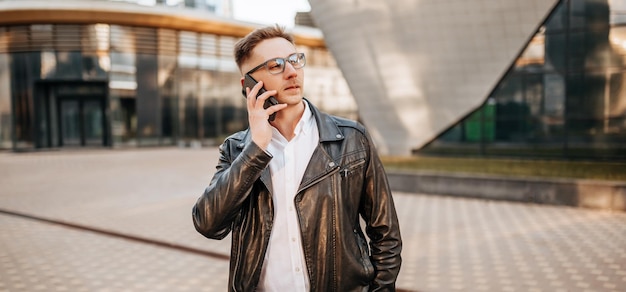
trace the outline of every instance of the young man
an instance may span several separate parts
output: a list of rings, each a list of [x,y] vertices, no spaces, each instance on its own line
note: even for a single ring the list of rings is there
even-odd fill
[[[235,58],[242,75],[242,86],[247,73],[259,82],[251,88],[246,88],[249,128],[229,136],[219,148],[220,156],[215,175],[193,208],[193,222],[198,232],[211,239],[222,239],[232,231],[229,291],[393,291],[401,263],[401,238],[395,207],[384,170],[373,144],[364,127],[356,122],[328,115],[315,108],[303,95],[305,55],[297,52],[292,36],[279,27],[267,27],[254,31],[235,44]],[[273,95],[279,103],[264,109],[264,101]],[[369,247],[360,224],[359,217],[363,219],[370,242]],[[262,86],[268,91],[256,97]],[[272,113],[276,117],[269,122]]]

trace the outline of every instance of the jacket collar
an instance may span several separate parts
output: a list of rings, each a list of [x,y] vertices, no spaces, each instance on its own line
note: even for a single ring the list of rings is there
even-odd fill
[[[310,110],[311,110],[316,121],[318,127],[319,137],[319,142],[326,142],[339,141],[345,139],[342,133],[339,129],[337,125],[328,114],[320,111],[310,102],[305,98],[304,99],[309,105]]]
[[[331,116],[321,111],[305,98],[303,98],[305,102],[307,102],[312,113],[314,117],[318,128],[319,136],[319,142],[330,142],[343,140],[344,136],[338,127],[336,123],[332,120]],[[248,128],[242,141],[238,146],[238,148],[242,149],[251,142],[251,136],[249,128]]]
[[[304,175],[298,191],[299,192],[315,182],[317,178],[324,174],[332,171],[338,166],[328,154],[326,147],[331,146],[321,147],[324,142],[332,142],[344,140],[344,136],[330,115],[320,111],[310,102],[308,100],[304,99],[308,104],[317,124],[319,136],[319,144],[316,148],[310,160],[319,162],[323,165],[325,165],[325,170],[320,173],[309,171],[311,165],[307,166],[307,170]],[[271,194],[273,189],[269,167],[267,167],[262,171],[260,179]],[[245,136],[237,146],[241,150],[251,142],[251,136],[249,128],[245,132]]]

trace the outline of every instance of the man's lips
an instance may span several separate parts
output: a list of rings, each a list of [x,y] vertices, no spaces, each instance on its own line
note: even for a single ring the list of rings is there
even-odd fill
[[[292,85],[285,88],[286,92],[288,90],[296,89],[298,89],[301,87],[298,85]]]

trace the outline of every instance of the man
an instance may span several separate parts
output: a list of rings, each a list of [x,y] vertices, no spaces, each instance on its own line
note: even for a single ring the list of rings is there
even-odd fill
[[[254,30],[235,45],[235,58],[242,75],[242,86],[247,73],[259,82],[251,88],[246,88],[249,129],[229,136],[219,148],[220,156],[215,175],[193,208],[193,219],[196,230],[208,238],[222,239],[232,231],[229,291],[393,291],[401,262],[401,241],[398,220],[385,173],[371,140],[364,127],[356,122],[328,115],[320,111],[303,97],[305,55],[297,52],[292,36],[279,27],[268,27]],[[279,104],[264,108],[264,101],[274,95]],[[370,242],[369,248],[361,227],[359,217],[363,219]],[[268,91],[256,97],[262,86]],[[276,118],[269,122],[272,113]]]

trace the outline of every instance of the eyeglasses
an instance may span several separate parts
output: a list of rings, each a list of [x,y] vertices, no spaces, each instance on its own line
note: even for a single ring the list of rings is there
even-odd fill
[[[263,67],[267,68],[268,72],[271,74],[278,74],[283,73],[287,62],[288,62],[296,69],[304,67],[306,63],[306,59],[304,53],[294,53],[285,58],[276,58],[268,60],[252,69],[245,74],[251,74],[259,69]]]

